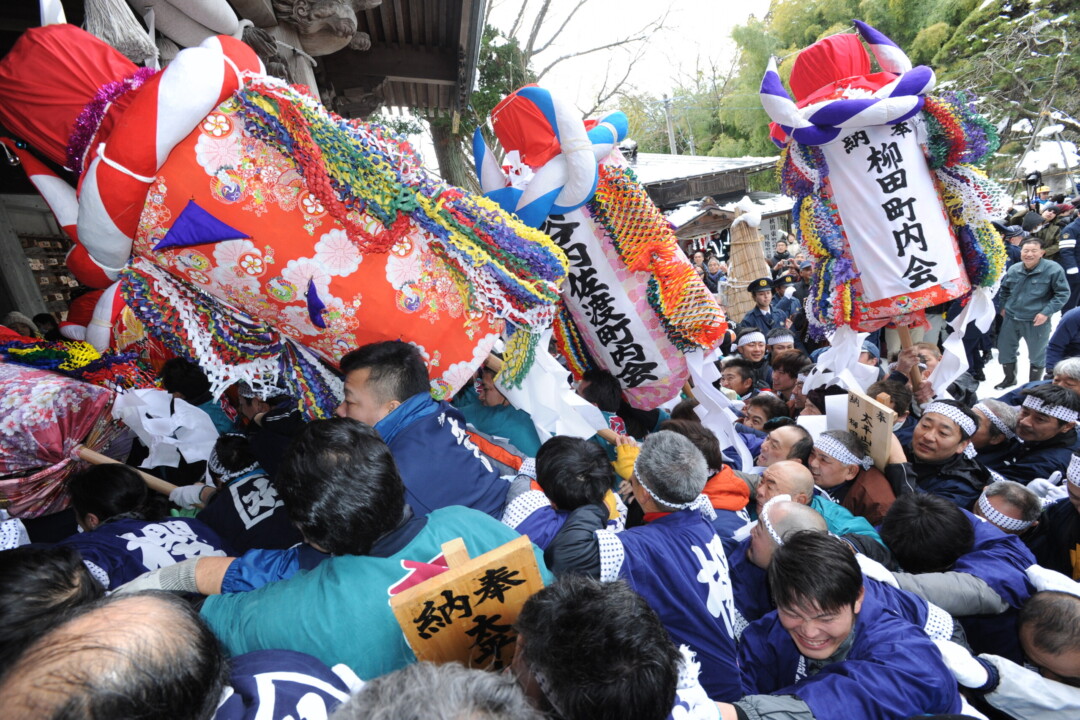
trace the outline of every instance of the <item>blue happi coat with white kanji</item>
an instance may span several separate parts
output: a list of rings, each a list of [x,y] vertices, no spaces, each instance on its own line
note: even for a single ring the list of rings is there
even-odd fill
[[[229,681],[213,720],[293,720],[297,718],[325,718],[361,688],[363,683],[347,665],[339,664],[332,668],[310,655],[289,650],[260,650],[231,658]]]
[[[957,684],[933,642],[909,622],[878,605],[864,603],[854,629],[854,638],[845,657],[815,670],[814,662],[802,656],[774,611],[749,626],[743,633],[739,647],[739,661],[742,668],[745,695],[793,695],[807,704],[816,720],[901,720],[915,715],[959,713],[961,705]]]
[[[72,546],[78,550],[91,573],[107,590],[111,590],[147,572],[200,556],[227,556],[229,549],[215,531],[197,519],[176,517],[158,521],[149,521],[131,518],[111,520],[90,531],[65,538],[60,544]]]
[[[211,497],[205,508],[197,514],[197,518],[215,530],[239,554],[255,549],[286,549],[302,541],[300,533],[292,524],[282,501],[269,477],[260,468],[231,481]]]
[[[700,682],[713,700],[730,702],[740,696],[740,675],[736,660],[734,625],[734,602],[727,558],[721,540],[710,523],[699,511],[688,509],[658,517],[647,524],[617,533],[597,532],[605,537],[601,542],[601,576],[603,580],[625,579],[655,610],[676,645],[687,645],[701,665]]]

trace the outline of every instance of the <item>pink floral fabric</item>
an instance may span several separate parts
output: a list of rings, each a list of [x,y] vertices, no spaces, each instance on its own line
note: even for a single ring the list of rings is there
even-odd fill
[[[0,363],[0,504],[14,517],[34,517],[51,513],[66,508],[68,501],[63,482],[79,463],[70,456],[73,448],[84,440],[98,422],[109,419],[114,393],[110,390],[45,371],[7,363]]]

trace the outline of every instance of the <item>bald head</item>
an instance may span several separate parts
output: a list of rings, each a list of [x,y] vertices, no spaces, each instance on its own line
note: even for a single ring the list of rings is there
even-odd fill
[[[803,531],[827,532],[827,523],[818,512],[807,505],[792,501],[776,500],[760,508],[758,525],[751,531],[751,541],[746,553],[749,560],[762,569],[767,569],[773,553],[778,546],[773,535],[783,540],[796,532]],[[772,533],[768,532],[771,526]]]
[[[787,425],[775,429],[769,432],[761,446],[757,460],[759,466],[768,467],[780,461],[789,460],[802,461],[808,456],[813,444],[812,438],[807,430],[797,425]]]
[[[170,595],[151,593],[107,598],[85,606],[27,648],[0,683],[0,697],[4,698],[5,712],[17,717],[124,718],[179,718],[199,720],[212,716],[227,675],[224,656],[214,635],[187,603]]]
[[[808,468],[799,462],[791,461],[780,461],[768,467],[764,472],[758,485],[756,499],[759,508],[763,507],[766,502],[776,495],[783,494],[790,495],[793,501],[808,505],[812,498],[814,487],[813,476]]]

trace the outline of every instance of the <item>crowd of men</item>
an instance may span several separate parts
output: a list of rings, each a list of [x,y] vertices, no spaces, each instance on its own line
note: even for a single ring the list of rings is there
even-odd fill
[[[875,462],[863,440],[843,427],[810,432],[799,418],[826,413],[826,396],[848,393],[839,385],[802,392],[823,341],[809,336],[802,304],[811,271],[783,246],[771,260],[776,275],[750,283],[755,305],[725,344],[719,386],[738,411],[735,441],[724,442],[700,420],[693,397],[647,412],[628,404],[614,375],[594,367],[576,382],[577,394],[600,409],[612,434],[543,437],[526,409],[512,406],[487,368],[450,402],[431,399],[427,367],[416,346],[393,340],[359,347],[343,357],[344,398],[332,419],[306,421],[286,390],[235,386],[219,402],[199,367],[175,358],[160,371],[164,390],[208,414],[221,434],[208,461],[152,470],[179,486],[166,498],[151,491],[135,469],[147,451],[136,447],[126,464],[98,465],[69,479],[71,510],[50,518],[4,521],[0,557],[0,689],[5,717],[50,718],[655,718],[813,719],[942,716],[1045,718],[1080,714],[1080,313],[1069,308],[1079,271],[1069,262],[1080,220],[1061,225],[1073,208],[1058,203],[1003,229],[1015,258],[1002,285],[997,347],[1006,375],[1001,397],[980,397],[978,379],[965,374],[940,396],[926,379],[942,358],[940,331],[929,330],[910,348],[883,331],[868,338],[859,361],[877,370],[865,393],[897,413],[887,459]],[[449,541],[460,538],[473,558],[524,535],[529,538],[545,587],[527,600],[515,623],[516,651],[504,669],[418,663],[388,600],[424,579]],[[1015,387],[1015,344],[1028,342],[1029,382]],[[701,257],[703,279],[717,283],[718,259]],[[969,356],[984,360],[983,338],[971,338]],[[939,330],[955,309],[939,308]]]

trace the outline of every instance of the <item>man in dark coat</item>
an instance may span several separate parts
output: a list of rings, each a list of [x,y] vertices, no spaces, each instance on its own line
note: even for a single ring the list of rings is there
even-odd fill
[[[1067,466],[1078,439],[1076,425],[1080,408],[1080,395],[1064,387],[1050,383],[1024,390],[1024,398],[1015,430],[1017,436],[1006,449],[987,466],[1003,477],[1026,485],[1036,478],[1048,478],[1055,471],[1063,471]]]

